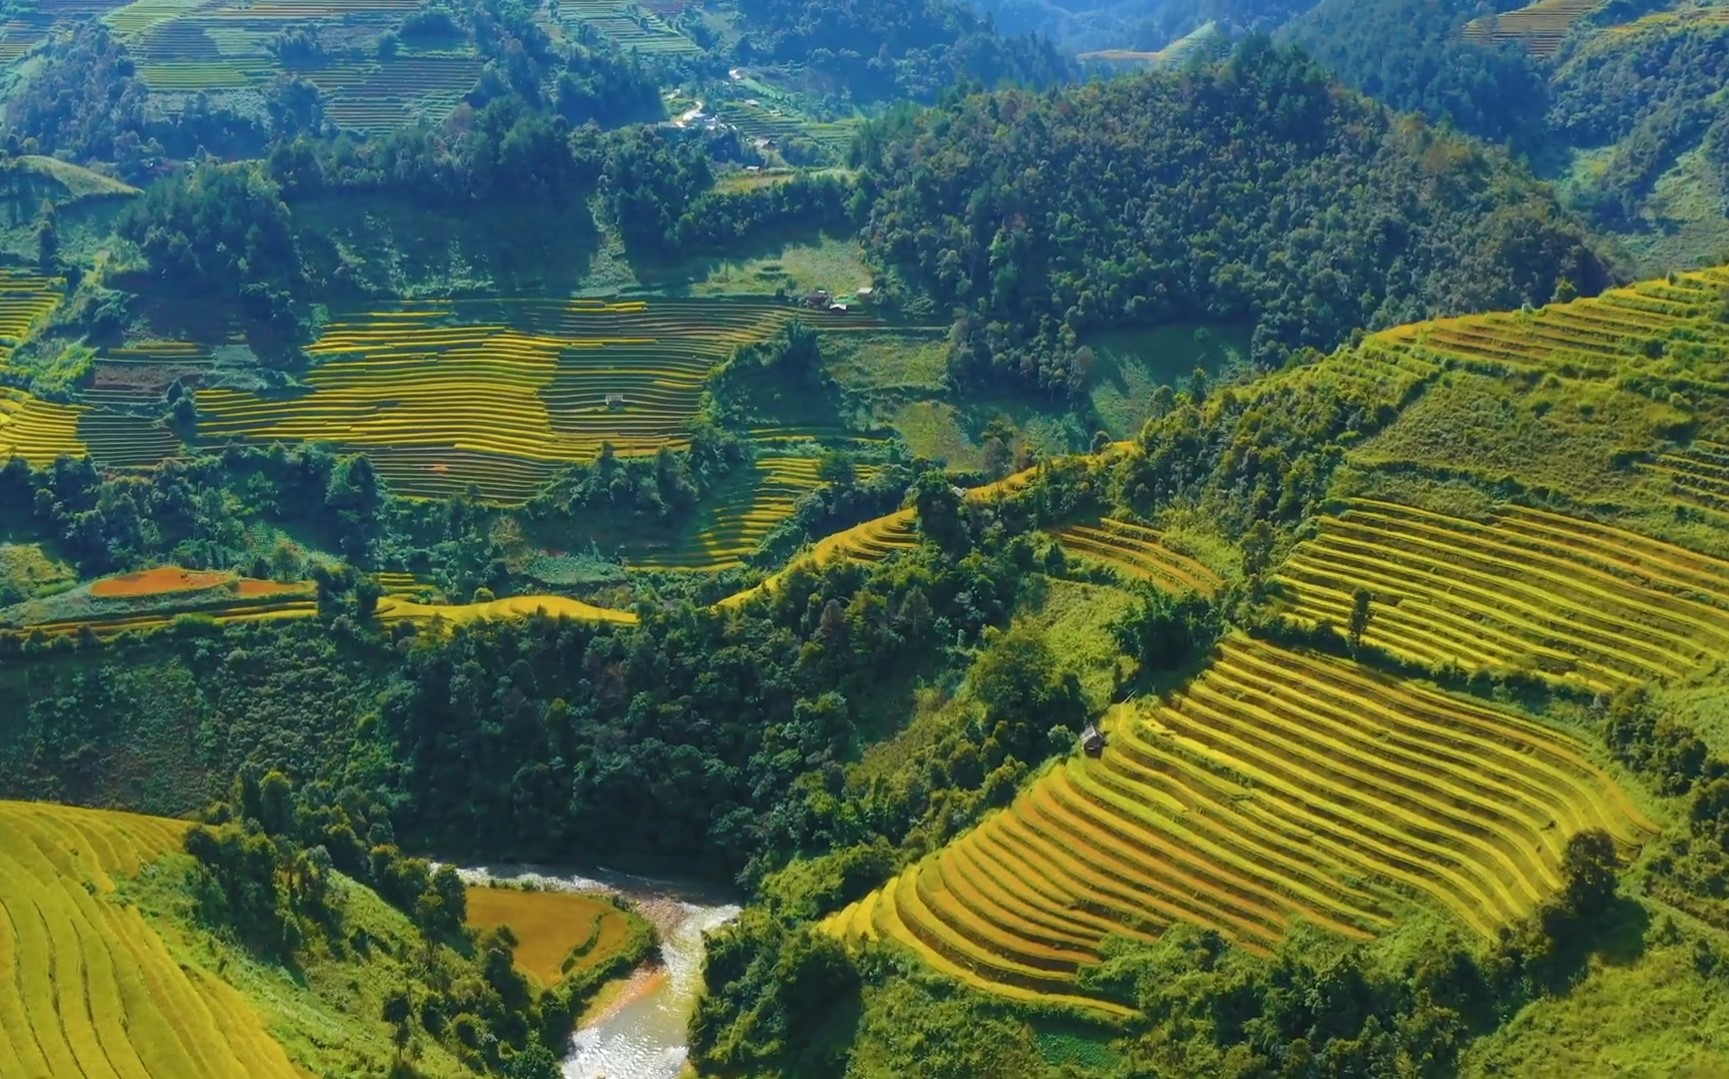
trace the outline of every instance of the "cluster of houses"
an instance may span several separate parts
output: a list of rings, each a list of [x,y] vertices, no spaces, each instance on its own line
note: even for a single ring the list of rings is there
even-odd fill
[[[805,295],[803,302],[807,307],[839,314],[845,314],[852,305],[847,302],[836,298],[827,289],[814,289]],[[866,304],[873,302],[875,295],[875,288],[868,286],[858,288],[853,295],[853,303]]]

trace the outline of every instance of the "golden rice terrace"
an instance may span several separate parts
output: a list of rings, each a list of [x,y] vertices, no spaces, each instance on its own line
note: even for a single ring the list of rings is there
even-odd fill
[[[1414,896],[1437,903],[1484,936],[1526,914],[1559,885],[1560,857],[1570,835],[1601,827],[1625,845],[1639,842],[1655,829],[1569,737],[1503,710],[1369,673],[1354,664],[1245,639],[1232,639],[1184,691],[1150,709],[1118,708],[1107,726],[1108,746],[1099,758],[1074,757],[1035,781],[1010,807],[824,923],[835,934],[893,940],[913,950],[930,965],[983,989],[1016,998],[1052,1000],[1110,1013],[1124,1010],[1077,987],[1076,970],[1098,960],[1101,941],[1116,933],[1149,940],[1178,920],[1214,929],[1253,950],[1268,949],[1300,918],[1357,938],[1389,928],[1400,900]]]

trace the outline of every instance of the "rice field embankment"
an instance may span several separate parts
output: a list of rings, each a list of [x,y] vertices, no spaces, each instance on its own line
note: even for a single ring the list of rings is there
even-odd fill
[[[774,301],[656,300],[425,301],[339,317],[307,350],[318,363],[299,392],[276,396],[211,387],[197,393],[203,442],[325,442],[371,455],[380,476],[399,493],[437,498],[475,488],[488,502],[523,502],[565,465],[593,460],[605,443],[626,457],[687,446],[709,373],[738,346],[766,338],[799,314],[797,308]]]
[[[1318,535],[1298,545],[1276,576],[1296,617],[1345,629],[1359,588],[1372,597],[1364,642],[1421,665],[1498,672],[1520,671],[1598,692],[1684,674],[1729,655],[1729,562],[1609,525],[1525,507],[1504,505],[1484,521],[1460,518],[1390,502],[1361,499],[1320,520]]]
[[[1108,1013],[1127,1011],[1078,987],[1075,972],[1098,958],[1103,938],[1116,933],[1149,940],[1178,920],[1216,930],[1250,950],[1269,950],[1299,918],[1358,939],[1384,931],[1410,899],[1439,904],[1475,933],[1491,937],[1559,888],[1561,856],[1570,835],[1601,826],[1623,844],[1637,844],[1656,830],[1568,735],[1491,706],[1379,676],[1351,663],[1236,637],[1223,644],[1207,669],[1179,693],[1154,707],[1114,709],[1101,757],[1064,760],[1030,784],[1008,808],[824,923],[837,935],[893,940],[940,970],[984,990],[1019,999],[1064,1003]]]

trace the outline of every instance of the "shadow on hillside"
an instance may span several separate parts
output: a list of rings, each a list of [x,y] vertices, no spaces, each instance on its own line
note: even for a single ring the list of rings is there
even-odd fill
[[[580,201],[563,207],[484,204],[459,209],[420,206],[398,196],[343,196],[299,201],[294,207],[297,236],[309,277],[340,295],[440,293],[569,294],[583,286],[602,240],[590,209]]]

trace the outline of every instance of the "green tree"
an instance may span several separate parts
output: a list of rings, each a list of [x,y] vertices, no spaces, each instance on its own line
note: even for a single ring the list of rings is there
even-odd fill
[[[44,199],[41,205],[35,235],[38,271],[44,274],[51,274],[57,271],[59,258],[59,244],[57,212],[52,201]]]
[[[1013,471],[1016,456],[1015,449],[1018,435],[1012,423],[1003,417],[999,416],[992,419],[984,428],[981,438],[982,454],[987,475],[993,480],[1002,478]]]
[[[1569,913],[1580,919],[1594,918],[1608,909],[1616,891],[1618,859],[1613,839],[1603,829],[1591,829],[1575,835],[1569,839],[1564,852],[1562,867],[1564,886],[1562,901]]]
[[[1269,568],[1274,545],[1274,536],[1270,525],[1263,519],[1257,519],[1243,535],[1241,542],[1244,576],[1253,579],[1261,577]]]
[[[1360,650],[1365,636],[1373,617],[1372,605],[1373,595],[1369,589],[1359,586],[1353,593],[1351,609],[1348,626],[1348,638],[1350,647],[1353,652]]]
[[[830,450],[824,452],[819,459],[817,467],[817,476],[823,482],[839,487],[850,488],[856,484],[858,476],[857,467],[851,455],[841,450]]]
[[[933,469],[920,476],[914,485],[912,498],[920,530],[947,553],[957,555],[964,552],[972,543],[965,516],[964,500],[944,474]]]

